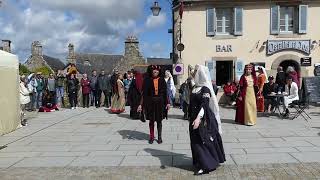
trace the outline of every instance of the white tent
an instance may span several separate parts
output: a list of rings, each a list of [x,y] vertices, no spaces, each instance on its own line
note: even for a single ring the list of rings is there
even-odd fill
[[[18,128],[20,124],[20,110],[19,89],[19,65],[18,56],[8,53],[4,51],[0,50],[0,135],[6,134],[11,132]]]

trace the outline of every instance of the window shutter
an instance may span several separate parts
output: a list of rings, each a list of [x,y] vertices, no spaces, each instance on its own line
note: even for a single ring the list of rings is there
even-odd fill
[[[280,7],[277,5],[273,5],[271,8],[270,21],[271,19],[271,34],[277,35],[278,33],[279,35],[279,26],[280,20],[279,22],[280,14]]]
[[[243,60],[239,59],[237,59],[235,63],[236,63],[235,66],[235,72],[236,80],[240,80],[240,79],[244,72],[244,65]]]
[[[243,8],[241,7],[235,7],[234,10],[234,35],[242,35],[243,33]]]
[[[215,34],[215,8],[209,8],[208,10],[207,8],[206,16],[207,32],[207,36],[214,36]]]
[[[206,61],[206,65],[208,68],[210,73],[210,77],[212,81],[216,81],[216,61],[212,60],[208,61]]]
[[[307,18],[308,12],[307,14],[308,9],[308,5],[299,5],[299,32],[300,34],[304,34],[307,33]]]

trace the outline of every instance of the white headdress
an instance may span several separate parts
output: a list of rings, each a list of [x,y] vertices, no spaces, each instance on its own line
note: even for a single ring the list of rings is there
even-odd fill
[[[266,78],[264,79],[266,79],[266,83],[268,83],[268,78],[267,73],[264,67],[263,66],[259,66],[256,68],[261,68]]]
[[[216,95],[215,95],[212,84],[209,70],[206,66],[200,65],[196,65],[195,70],[196,72],[194,77],[195,85],[199,87],[203,87],[204,86],[208,88],[210,90],[211,96],[209,103],[209,106],[212,111],[215,115],[215,119],[216,118],[219,130],[219,133],[222,134],[221,120],[220,117],[219,107]]]

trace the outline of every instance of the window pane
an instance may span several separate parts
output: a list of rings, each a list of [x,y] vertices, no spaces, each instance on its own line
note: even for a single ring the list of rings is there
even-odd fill
[[[280,26],[280,31],[286,31],[285,26]]]
[[[226,33],[231,34],[231,27],[226,27],[225,30]]]
[[[218,33],[222,33],[222,27],[217,27],[217,31]]]
[[[285,21],[286,22],[283,18],[283,21],[281,18],[280,22],[280,26],[285,25]]]
[[[217,21],[217,26],[222,26],[222,21],[218,20],[220,21]]]

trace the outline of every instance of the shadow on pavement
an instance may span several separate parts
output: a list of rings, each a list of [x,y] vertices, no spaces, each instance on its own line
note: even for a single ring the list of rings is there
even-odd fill
[[[149,135],[145,133],[136,131],[128,130],[121,130],[117,132],[122,136],[122,139],[137,140],[149,140]]]
[[[310,115],[315,116],[320,116],[320,112],[311,112]]]
[[[192,158],[191,158],[184,154],[175,153],[173,152],[155,149],[150,148],[146,148],[143,150],[151,155],[151,156],[156,157],[160,160],[161,164],[161,169],[165,169],[167,167],[165,166],[173,167],[188,171],[193,171],[195,170],[193,166],[192,165]],[[172,156],[172,158],[169,163],[168,160],[169,159],[163,158],[166,156]]]
[[[175,114],[169,114],[168,117],[168,119],[176,119],[183,120],[183,115]]]
[[[237,124],[234,119],[221,119],[222,124],[223,123],[232,124]]]
[[[138,119],[132,119],[129,114],[121,113],[123,114],[118,114],[117,113],[118,117],[125,118],[131,120],[140,120]]]

